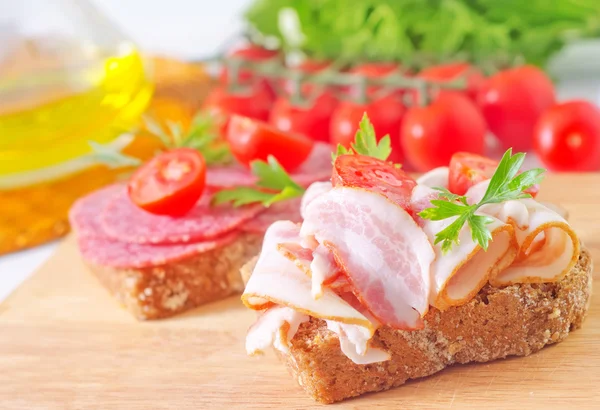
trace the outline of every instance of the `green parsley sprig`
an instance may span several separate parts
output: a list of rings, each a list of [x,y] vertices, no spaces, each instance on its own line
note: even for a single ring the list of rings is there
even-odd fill
[[[151,135],[159,139],[165,148],[169,149],[183,147],[187,147],[195,149],[201,152],[207,164],[212,165],[222,165],[230,163],[233,159],[226,141],[222,140],[219,135],[218,131],[221,120],[217,119],[205,112],[200,112],[194,117],[188,130],[184,132],[180,124],[168,120],[165,124],[169,132],[167,133],[162,125],[149,117],[144,117],[144,122]]]
[[[254,203],[260,203],[267,207],[276,202],[302,196],[306,190],[295,182],[273,156],[269,156],[267,162],[257,160],[252,162],[251,171],[259,179],[255,187],[238,187],[219,191],[213,198],[213,204],[218,204],[230,202],[235,206],[239,206]],[[339,145],[336,152],[332,154],[333,161],[339,155],[354,154],[354,153],[371,156],[383,160],[387,159],[391,152],[391,145],[389,136],[384,136],[378,143],[373,126],[365,112],[361,121],[350,150]]]
[[[359,127],[355,135],[355,141],[351,143],[350,148],[346,148],[339,143],[336,150],[332,155],[332,160],[336,160],[337,156],[351,154],[359,154],[373,157],[385,161],[391,153],[391,139],[387,134],[378,141],[377,140],[374,128],[368,116],[365,111],[359,125]]]
[[[258,160],[251,162],[251,169],[253,174],[258,177],[256,188],[252,187],[238,187],[217,192],[213,198],[213,204],[217,205],[222,203],[231,202],[235,207],[253,203],[260,203],[267,207],[276,202],[302,196],[306,190],[294,181],[285,170],[273,156],[269,156],[266,162]]]
[[[476,211],[485,205],[531,197],[531,195],[525,192],[530,187],[541,182],[545,170],[541,168],[532,169],[518,174],[525,158],[525,153],[512,154],[512,149],[508,149],[503,156],[495,172],[490,180],[488,187],[482,199],[478,203],[469,205],[466,196],[461,196],[450,193],[446,188],[435,188],[440,192],[439,196],[441,199],[431,200],[432,207],[428,208],[419,213],[422,218],[437,221],[453,217],[457,217],[455,221],[435,235],[435,244],[442,242],[442,252],[447,253],[453,245],[459,243],[459,233],[466,222],[471,231],[473,241],[480,245],[486,251],[492,238],[491,233],[487,227],[492,221],[490,217],[483,215],[475,215]]]

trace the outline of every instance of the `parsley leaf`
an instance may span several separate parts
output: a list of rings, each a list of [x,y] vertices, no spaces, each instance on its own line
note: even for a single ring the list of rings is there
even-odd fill
[[[455,221],[435,235],[435,244],[442,242],[442,249],[444,253],[449,251],[453,245],[459,243],[459,233],[466,222],[469,226],[473,241],[486,251],[492,236],[487,226],[494,220],[487,216],[474,214],[483,205],[531,197],[532,196],[524,192],[532,186],[541,182],[545,170],[540,168],[533,169],[517,174],[525,158],[525,153],[518,153],[512,156],[512,149],[508,149],[504,154],[497,168],[489,182],[488,187],[480,203],[469,205],[466,196],[455,195],[444,188],[434,188],[440,192],[439,199],[431,201],[432,207],[424,209],[419,214],[422,218],[437,221],[456,217]]]
[[[90,156],[94,162],[102,163],[112,169],[127,167],[136,167],[141,165],[142,161],[135,157],[124,154],[116,147],[105,144],[101,144],[94,141],[88,141],[93,153]]]
[[[163,126],[150,117],[144,117],[144,122],[147,130],[154,136],[160,140],[163,146],[167,149],[171,149],[181,147],[186,147],[198,150],[203,156],[208,165],[229,164],[232,160],[232,156],[227,142],[221,139],[218,131],[222,120],[201,111],[194,117],[188,130],[185,133],[180,123],[167,121],[166,126],[169,132],[165,132]]]
[[[340,144],[339,143],[336,152],[332,154],[333,161],[338,155],[354,154],[354,153],[373,157],[385,161],[391,153],[391,141],[389,135],[386,135],[378,141],[377,140],[374,128],[367,114],[365,112],[359,124],[359,128],[355,135],[355,141],[351,144],[351,148],[347,149]]]
[[[252,172],[258,179],[255,187],[239,187],[220,191],[215,194],[213,198],[213,204],[217,205],[220,204],[230,202],[235,206],[239,206],[254,203],[260,203],[267,207],[276,202],[302,196],[305,190],[293,180],[285,170],[273,156],[269,156],[266,162],[259,160],[253,161],[251,165]]]

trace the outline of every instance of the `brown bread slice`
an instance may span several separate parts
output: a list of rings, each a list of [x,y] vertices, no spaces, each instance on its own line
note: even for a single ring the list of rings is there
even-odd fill
[[[526,356],[548,345],[564,340],[571,330],[581,327],[589,305],[592,288],[592,262],[589,252],[584,249],[575,267],[561,281],[554,283],[513,285],[503,288],[494,288],[487,284],[471,302],[459,307],[454,307],[442,312],[432,307],[426,316],[424,329],[415,331],[404,331],[383,327],[376,332],[372,342],[374,346],[383,348],[391,353],[391,361],[366,365],[356,365],[341,352],[337,335],[327,329],[324,321],[314,318],[301,325],[291,343],[290,353],[286,355],[277,352],[299,384],[316,400],[325,403],[331,403],[370,392],[386,390],[403,384],[408,380],[431,375],[455,363],[484,362],[512,356]],[[242,270],[243,278],[247,279],[256,261],[250,261]]]
[[[262,235],[245,233],[240,235],[236,240],[222,247],[172,263],[141,269],[121,269],[87,263],[91,270],[112,295],[138,319],[145,320],[165,318],[206,303],[221,299],[243,291],[244,284],[239,272],[244,263],[259,252],[262,244]]]

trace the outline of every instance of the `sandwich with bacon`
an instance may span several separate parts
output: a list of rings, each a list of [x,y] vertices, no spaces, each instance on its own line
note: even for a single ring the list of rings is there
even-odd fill
[[[364,118],[351,149],[339,148],[334,158],[331,182],[318,182],[309,187],[302,198],[302,224],[279,220],[268,228],[260,255],[242,269],[247,281],[242,301],[259,315],[247,334],[246,350],[252,356],[273,346],[302,387],[319,402],[330,403],[366,393],[398,386],[410,379],[431,375],[455,363],[484,362],[511,356],[524,356],[567,337],[570,331],[580,327],[586,313],[591,292],[591,259],[563,215],[535,199],[544,169],[520,170],[525,154],[507,151],[500,162],[469,154],[455,154],[449,167],[438,169],[416,180],[388,161],[389,141],[384,137],[378,144],[371,124]]]

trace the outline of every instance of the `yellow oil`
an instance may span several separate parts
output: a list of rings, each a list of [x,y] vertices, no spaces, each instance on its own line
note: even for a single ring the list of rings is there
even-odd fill
[[[28,173],[63,163],[90,153],[89,141],[107,143],[137,125],[141,114],[146,108],[151,97],[153,88],[141,55],[134,49],[124,52],[122,48],[118,55],[96,53],[91,57],[81,59],[65,64],[53,64],[21,70],[16,74],[0,75],[0,190],[3,178]]]

